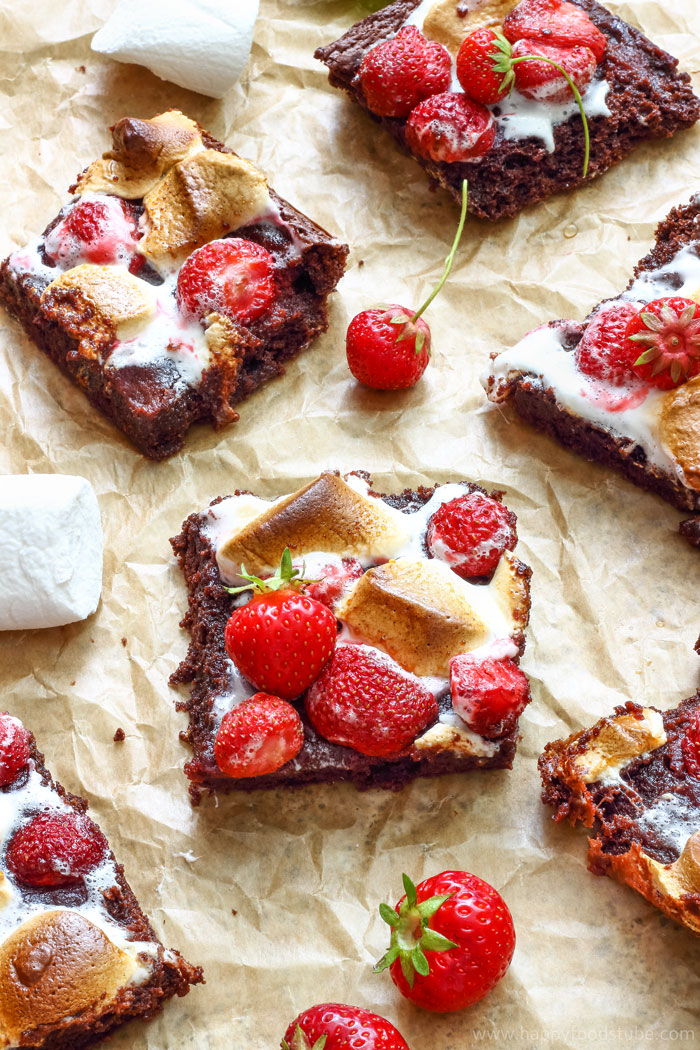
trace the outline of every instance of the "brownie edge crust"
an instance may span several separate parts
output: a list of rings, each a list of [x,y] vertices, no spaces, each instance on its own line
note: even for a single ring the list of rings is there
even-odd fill
[[[493,754],[485,755],[446,752],[418,755],[416,751],[391,759],[371,757],[324,739],[309,721],[302,700],[296,704],[303,723],[305,743],[297,757],[271,775],[235,779],[221,775],[214,756],[215,724],[213,714],[214,697],[226,691],[229,683],[229,662],[224,643],[224,631],[232,609],[232,600],[222,582],[215,551],[205,530],[203,514],[195,513],[185,520],[182,532],[170,541],[185,578],[188,592],[188,612],[180,625],[192,635],[187,655],[171,678],[171,684],[190,686],[190,697],[176,706],[189,714],[189,726],[180,736],[191,748],[194,756],[185,766],[194,805],[198,803],[204,790],[210,793],[300,786],[349,780],[357,789],[382,788],[398,791],[415,778],[436,776],[479,769],[511,768],[519,739],[518,723],[494,743]],[[369,490],[370,495],[380,498],[394,508],[410,514],[425,505],[439,486],[389,495]],[[529,581],[533,571],[514,557],[515,573],[528,597],[516,639],[519,660],[525,648],[524,630],[529,616]],[[437,700],[441,714],[452,707],[449,691]],[[462,482],[468,491],[486,492],[474,484]],[[223,501],[223,497],[212,501],[211,508]]]

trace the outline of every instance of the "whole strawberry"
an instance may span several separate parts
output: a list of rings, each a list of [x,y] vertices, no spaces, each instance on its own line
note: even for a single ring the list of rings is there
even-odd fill
[[[404,671],[381,653],[361,645],[340,645],[318,679],[308,692],[305,702],[308,716],[318,732],[328,740],[351,748],[365,755],[385,757],[394,756],[409,746],[426,726],[437,718],[438,708],[433,694],[426,689],[418,678]]]
[[[3,712],[0,716],[0,787],[4,787],[14,782],[19,774],[26,766],[29,760],[29,734],[19,720]]]
[[[474,732],[487,737],[499,737],[513,730],[520,715],[530,701],[530,692],[528,679],[518,666],[509,659],[498,660],[490,658],[480,659],[468,654],[462,654],[450,659],[450,678],[453,709]]]
[[[106,851],[106,842],[101,832],[87,817],[76,813],[47,813],[37,815],[14,834],[7,849],[7,865],[20,882],[37,887],[58,887],[74,884],[100,864]]]
[[[233,778],[262,776],[272,773],[293,759],[301,749],[304,739],[303,727],[300,716],[293,706],[285,700],[265,693],[258,693],[225,713],[215,739],[214,750],[217,763],[223,773]]]
[[[648,304],[629,321],[626,331],[626,336],[633,372],[646,382],[660,389],[669,390],[700,374],[700,305],[693,300],[680,297],[657,299]]]
[[[429,363],[431,344],[430,329],[421,316],[439,293],[449,276],[466,220],[468,192],[467,180],[463,180],[462,207],[458,230],[438,285],[417,311],[398,306],[366,310],[355,316],[348,328],[346,339],[346,351],[349,368],[354,377],[371,388],[382,390],[404,389],[416,385]]]
[[[337,636],[337,620],[326,606],[305,595],[301,589],[305,582],[293,565],[288,547],[284,552],[279,572],[273,577],[263,580],[246,573],[243,565],[239,575],[250,581],[246,586],[226,589],[234,595],[251,589],[254,595],[249,602],[233,612],[225,628],[225,644],[227,652],[240,672],[259,690],[287,700],[295,699],[314,682],[333,653]]]
[[[420,379],[430,360],[431,335],[428,326],[422,318],[412,321],[411,311],[400,306],[393,305],[383,309],[368,309],[356,315],[348,328],[346,339],[347,360],[351,372],[358,381],[374,389],[383,390],[395,390],[411,387]]]
[[[602,305],[588,323],[584,333],[575,350],[575,359],[578,369],[585,374],[616,386],[622,386],[637,378],[632,367],[633,363],[627,341],[627,330],[630,323],[640,312],[639,304],[623,300],[617,300]]]
[[[464,91],[468,97],[485,105],[493,105],[503,100],[511,92],[514,82],[514,73],[512,69],[504,73],[497,72],[494,68],[494,55],[501,51],[510,54],[510,45],[505,46],[502,34],[486,27],[474,31],[467,36],[460,47],[456,63],[457,76]]]
[[[426,532],[426,546],[432,557],[445,561],[459,575],[467,579],[492,575],[504,551],[513,549],[517,543],[516,516],[503,504],[478,492],[471,492],[444,503],[430,518]]]
[[[439,43],[428,41],[415,26],[405,26],[393,38],[372,48],[365,56],[359,70],[360,85],[369,109],[378,116],[405,117],[424,99],[447,89],[451,79],[451,58],[449,52]]]
[[[281,1045],[282,1050],[409,1050],[408,1045],[394,1026],[382,1017],[361,1008],[340,1004],[328,1003],[314,1006],[304,1011],[289,1026]]]
[[[377,973],[389,967],[393,981],[404,996],[419,1007],[436,1012],[452,1012],[472,1005],[482,999],[502,979],[511,962],[515,946],[515,933],[510,913],[500,894],[482,879],[463,871],[446,871],[415,886],[407,875],[403,876],[405,895],[393,910],[385,904],[380,906],[381,917],[392,927],[390,949],[374,969]]]

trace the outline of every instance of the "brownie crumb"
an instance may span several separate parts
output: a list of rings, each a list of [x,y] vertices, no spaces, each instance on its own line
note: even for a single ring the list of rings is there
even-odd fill
[[[126,637],[122,637],[121,639],[121,643],[123,647],[126,647],[127,645],[127,639]]]
[[[679,532],[693,547],[700,547],[700,516],[694,516],[679,523]]]
[[[125,739],[125,731],[120,726],[115,732],[113,738],[114,742],[123,742]]]

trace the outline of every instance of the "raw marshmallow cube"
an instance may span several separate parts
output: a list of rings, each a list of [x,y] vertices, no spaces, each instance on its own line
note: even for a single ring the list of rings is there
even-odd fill
[[[96,610],[101,595],[103,547],[100,515],[96,495],[90,483],[83,478],[74,476],[30,474],[0,477],[0,630],[33,629],[59,626],[85,619]]]

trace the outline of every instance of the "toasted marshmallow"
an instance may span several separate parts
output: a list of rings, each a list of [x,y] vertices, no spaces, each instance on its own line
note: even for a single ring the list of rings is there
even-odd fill
[[[663,745],[667,738],[661,714],[657,711],[649,708],[643,708],[643,718],[638,718],[631,714],[623,714],[605,722],[587,750],[577,755],[574,763],[581,776],[584,784],[617,777],[621,769],[635,758],[640,756]]]
[[[3,872],[0,871],[0,911],[11,902],[13,895],[12,889],[10,884]]]
[[[222,577],[230,581],[235,579],[242,565],[251,573],[257,575],[277,569],[285,547],[289,547],[294,559],[315,551],[360,558],[389,557],[407,541],[408,536],[398,514],[393,513],[382,501],[363,496],[335,474],[324,472],[320,477],[288,497],[274,504],[248,521],[217,549],[217,557]],[[261,505],[251,504],[253,510]]]
[[[660,421],[661,438],[666,448],[681,467],[687,486],[700,491],[700,376],[697,376],[668,393],[663,400]]]
[[[47,316],[58,316],[77,334],[88,336],[92,334],[113,334],[121,340],[129,339],[146,326],[156,313],[156,296],[151,286],[121,268],[91,264],[82,264],[63,273],[48,285],[42,294],[41,305]]]
[[[0,1038],[4,1038],[6,1046],[19,1045],[22,1034],[45,1025],[54,1025],[99,1005],[101,1012],[120,989],[128,985],[139,964],[125,952],[114,945],[100,929],[79,913],[67,910],[53,910],[32,916],[8,937],[0,946]]]
[[[436,754],[449,753],[460,755],[487,758],[493,756],[498,750],[498,744],[487,740],[472,731],[455,715],[451,721],[440,720],[426,732],[415,740],[413,747],[422,752],[431,752]]]
[[[196,123],[177,110],[172,110],[148,120],[124,118],[116,123],[112,130],[113,148],[92,164],[79,176],[75,189],[80,194],[87,192],[110,193],[126,199],[143,198],[173,166],[204,149],[200,131]]]
[[[423,32],[427,38],[441,43],[455,56],[458,52],[467,34],[481,28],[496,28],[501,26],[505,18],[516,5],[517,0],[471,0],[466,15],[462,16],[458,14],[457,0],[439,0],[431,8],[424,19]]]
[[[150,230],[138,245],[144,254],[155,259],[167,256],[177,259],[206,243],[245,225],[269,209],[270,199],[265,176],[251,163],[233,154],[205,148],[177,164],[143,197],[149,221]]]
[[[436,561],[415,560],[402,558],[370,569],[359,579],[337,610],[337,614],[356,636],[385,650],[405,668],[418,675],[445,677],[449,675],[449,661],[452,656],[475,649],[487,641],[491,631],[471,605],[465,587],[455,575],[451,578]]]
[[[647,856],[648,867],[657,888],[662,894],[678,899],[687,893],[700,894],[700,830],[694,833],[687,841],[680,856],[673,864],[664,865]]]

